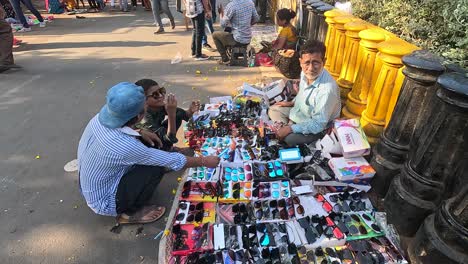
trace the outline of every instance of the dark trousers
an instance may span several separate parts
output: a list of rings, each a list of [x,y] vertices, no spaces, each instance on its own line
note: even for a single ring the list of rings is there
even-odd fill
[[[0,20],[0,65],[6,65],[13,64],[14,62],[12,50],[13,44],[13,35],[11,26],[4,20],[2,20],[4,19]]]
[[[226,52],[227,48],[227,47],[231,46],[230,47],[241,44],[237,42],[234,38],[232,33],[218,31],[213,33],[213,40],[215,44],[217,49],[220,54],[223,61],[228,61],[229,59]]]
[[[33,5],[31,1],[32,0],[10,0],[11,3],[16,14],[25,28],[29,28],[29,26],[23,12],[21,8],[20,3],[21,2],[27,7],[40,22],[41,22],[45,21],[39,12]]]
[[[119,183],[116,195],[116,210],[118,214],[126,213],[127,214],[132,214],[142,207],[149,204],[151,198],[162,178],[165,170],[163,167],[155,166],[135,165],[135,167],[125,174],[121,179]]]
[[[193,27],[192,40],[191,51],[192,49],[192,55],[196,55],[194,56],[199,57],[202,55],[202,39],[205,34],[205,16],[203,12],[202,13],[193,18],[191,18]]]
[[[210,0],[210,3],[212,11],[212,16],[211,21],[212,19],[212,24],[216,22],[217,15],[217,11],[216,0]],[[213,30],[212,31],[213,33]]]

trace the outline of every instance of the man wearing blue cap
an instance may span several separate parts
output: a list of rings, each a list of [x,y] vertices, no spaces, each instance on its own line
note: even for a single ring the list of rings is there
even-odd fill
[[[107,102],[98,114],[91,119],[84,131],[78,146],[78,160],[80,187],[82,193],[89,207],[97,214],[112,216],[118,216],[118,223],[147,223],[155,221],[164,215],[165,207],[148,204],[151,197],[162,177],[166,168],[177,171],[183,168],[205,166],[211,168],[217,167],[220,159],[215,156],[194,158],[185,156],[179,153],[161,151],[155,148],[145,146],[139,139],[143,139],[151,145],[161,143],[155,135],[147,131],[135,131],[134,126],[145,116],[145,96],[143,88],[132,83],[124,82],[116,85],[107,92]]]

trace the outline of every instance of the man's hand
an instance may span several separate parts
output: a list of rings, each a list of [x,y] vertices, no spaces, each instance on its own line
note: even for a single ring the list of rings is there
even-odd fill
[[[221,17],[225,16],[224,15],[224,10],[222,5],[220,5],[222,4],[218,5],[218,12]]]
[[[202,165],[209,168],[213,168],[217,167],[220,161],[220,158],[216,156],[209,156],[205,157],[201,157],[202,161]]]
[[[187,111],[187,112],[190,117],[196,112],[200,110],[200,101],[198,100],[196,101],[192,101],[192,102],[188,110]]]
[[[156,147],[161,148],[163,144],[162,143],[161,139],[154,133],[150,131],[142,129],[140,132],[141,138],[144,144],[148,145],[152,147],[158,146]]]
[[[278,102],[273,105],[275,105],[283,107],[290,107],[294,106],[294,102],[292,100],[291,102],[281,101],[282,102]]]
[[[278,139],[282,140],[287,136],[293,132],[291,126],[284,126],[280,128],[276,131],[276,137],[277,135]]]
[[[205,13],[205,18],[207,19],[211,19],[212,18],[212,14],[211,10],[206,12]]]
[[[167,98],[165,106],[166,111],[168,114],[175,115],[177,107],[177,101],[174,94],[171,93],[167,95]]]

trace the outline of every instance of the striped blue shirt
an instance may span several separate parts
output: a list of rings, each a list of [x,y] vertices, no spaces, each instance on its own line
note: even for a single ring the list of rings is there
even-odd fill
[[[251,40],[252,36],[252,24],[257,22],[259,20],[259,16],[256,11],[254,3],[250,0],[234,0],[227,4],[224,14],[220,22],[221,26],[225,27],[229,26],[232,27],[232,31],[233,37],[237,42],[244,44],[249,44]]]
[[[136,136],[140,134],[128,127],[114,129],[106,128],[98,121],[98,115],[95,115],[88,124],[84,131],[79,143],[78,150],[78,160],[80,183],[81,191],[88,205],[95,213],[103,215],[113,216],[117,216],[115,198],[119,182],[123,175],[130,170],[135,165],[141,165],[160,166],[169,168],[173,170],[180,170],[186,165],[186,157],[178,153],[170,153],[152,148],[145,147]]]
[[[328,72],[324,68],[321,73],[311,85],[307,85],[307,79],[301,71],[301,79],[299,87],[299,91],[296,97],[294,107],[291,109],[289,117],[294,123],[291,127],[294,133],[311,134],[316,134],[321,132],[325,129],[329,123],[340,116],[341,109],[341,105],[339,89],[336,82]]]

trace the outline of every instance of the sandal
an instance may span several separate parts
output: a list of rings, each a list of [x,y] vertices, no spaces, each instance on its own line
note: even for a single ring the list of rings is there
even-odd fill
[[[162,217],[164,215],[166,208],[162,206],[151,205],[149,206],[145,206],[143,207],[135,213],[133,215],[125,217],[124,214],[120,215],[117,219],[118,224],[141,224],[150,223],[156,221]]]

